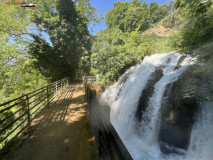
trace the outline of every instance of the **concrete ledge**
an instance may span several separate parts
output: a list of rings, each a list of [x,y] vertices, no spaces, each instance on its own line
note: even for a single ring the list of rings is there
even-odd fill
[[[91,126],[95,135],[97,144],[99,149],[99,153],[100,159],[105,160],[132,160],[132,158],[122,141],[113,126],[110,121],[110,107],[106,105],[101,105],[99,102],[99,98],[96,94],[96,91],[91,89],[89,86],[85,86],[86,95],[86,99],[88,103],[88,118]]]

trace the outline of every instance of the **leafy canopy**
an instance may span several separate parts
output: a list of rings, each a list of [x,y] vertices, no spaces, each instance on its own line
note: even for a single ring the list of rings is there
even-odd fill
[[[160,20],[169,14],[169,5],[168,7],[166,3],[164,3],[160,6],[157,2],[151,2],[149,7],[147,2],[142,3],[142,0],[133,0],[129,2],[127,1],[122,2],[120,1],[114,3],[114,8],[106,12],[106,20],[105,22],[108,27],[108,28],[112,28],[117,27],[121,30],[125,32],[131,32],[133,31],[140,26],[139,31],[140,31],[144,30],[148,28],[150,24],[158,22]]]

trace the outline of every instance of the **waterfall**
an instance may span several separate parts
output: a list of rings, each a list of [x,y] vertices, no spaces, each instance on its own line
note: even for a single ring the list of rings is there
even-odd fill
[[[177,148],[173,148],[185,154],[172,154],[166,155],[161,153],[159,146],[158,137],[158,130],[160,118],[160,113],[161,103],[167,84],[171,83],[176,81],[183,71],[185,71],[187,67],[193,63],[194,59],[189,57],[185,57],[183,61],[179,63],[182,56],[176,52],[172,52],[168,54],[155,54],[149,57],[145,57],[143,61],[139,64],[133,67],[128,70],[119,78],[118,82],[106,90],[103,94],[101,98],[101,102],[109,104],[111,110],[110,113],[110,118],[111,122],[121,138],[124,144],[133,158],[135,160],[172,160],[191,159],[188,157],[196,157],[199,148],[200,149],[199,145],[205,141],[201,137],[199,142],[195,143],[196,139],[199,136],[196,134],[202,134],[201,130],[199,133],[196,132],[197,128],[207,129],[199,123],[193,129],[192,137],[188,152]],[[157,69],[162,71],[162,75],[156,82],[152,81],[153,85],[152,92],[148,92],[150,96],[147,101],[147,107],[141,115],[139,113],[139,118],[140,122],[137,122],[135,115],[137,111],[137,107],[141,96],[141,93],[146,87],[153,75],[153,74]],[[193,158],[196,159],[203,159],[201,158]],[[191,145],[192,142],[196,144]],[[203,150],[206,148],[202,148]]]
[[[213,116],[213,111],[212,106],[213,108],[213,102],[207,102],[201,106],[201,111],[198,115],[198,119],[196,123],[193,128],[191,136],[191,141],[186,158],[188,160],[209,160],[213,159]]]

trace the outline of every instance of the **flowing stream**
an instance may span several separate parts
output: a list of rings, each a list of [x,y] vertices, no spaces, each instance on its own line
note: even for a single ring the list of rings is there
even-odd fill
[[[106,90],[103,94],[101,98],[102,103],[108,103],[111,109],[110,114],[110,118],[111,122],[121,138],[134,160],[183,160],[210,160],[213,156],[213,113],[208,111],[212,110],[209,104],[204,105],[203,109],[199,112],[197,120],[193,127],[191,135],[190,144],[187,150],[175,148],[180,154],[175,153],[167,154],[162,153],[159,146],[158,133],[160,121],[160,115],[161,103],[167,84],[177,81],[178,77],[187,69],[187,67],[193,63],[194,59],[186,57],[179,63],[181,55],[175,52],[170,52],[172,53],[156,54],[149,57],[145,57],[141,63],[131,68],[124,73],[115,84]],[[140,97],[143,90],[151,77],[156,70],[156,68],[160,68],[163,74],[155,84],[154,82],[153,90],[153,94],[150,94],[146,109],[141,116],[141,122],[136,122],[135,116]]]

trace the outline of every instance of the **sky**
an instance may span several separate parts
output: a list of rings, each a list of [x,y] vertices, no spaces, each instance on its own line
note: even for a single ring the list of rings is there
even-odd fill
[[[102,13],[102,15],[106,15],[104,14],[109,10],[113,8],[113,4],[118,1],[120,1],[118,0],[91,0],[91,4],[98,9],[101,9],[100,13]],[[104,19],[103,21],[94,27],[92,34],[94,35],[99,31],[107,28],[107,27],[104,23]],[[165,3],[169,4],[170,0],[148,0],[144,0],[145,3],[145,1],[149,4],[154,1],[158,2],[159,5],[160,3],[160,5],[165,2]],[[89,25],[89,29],[91,29],[92,25]],[[121,1],[127,1],[127,0],[119,0]],[[131,0],[128,0],[129,1]]]

